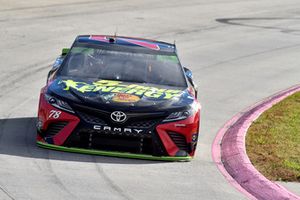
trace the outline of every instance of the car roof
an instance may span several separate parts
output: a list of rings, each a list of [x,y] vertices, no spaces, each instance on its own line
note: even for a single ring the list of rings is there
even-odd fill
[[[122,36],[104,35],[79,35],[76,39],[77,42],[81,42],[88,43],[106,45],[118,45],[130,47],[142,47],[148,49],[159,51],[168,52],[176,52],[176,48],[175,44],[172,44],[160,41],[141,38],[131,37]]]

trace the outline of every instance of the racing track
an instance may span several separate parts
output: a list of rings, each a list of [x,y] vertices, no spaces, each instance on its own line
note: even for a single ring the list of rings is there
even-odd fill
[[[245,1],[241,0],[141,1],[136,0],[128,1],[64,0],[56,0],[8,1],[0,0],[0,110],[0,199],[128,199],[132,200],[153,199],[223,199],[236,200],[246,198],[229,184],[218,170],[211,158],[211,145],[219,128],[235,114],[250,105],[278,91],[300,82],[299,54],[300,50],[300,3],[296,0],[257,0]],[[61,47],[69,47],[77,34],[101,33],[113,34],[117,28],[119,34],[165,40],[172,42],[175,38],[183,63],[193,70],[195,79],[199,86],[199,94],[202,105],[202,129],[196,158],[192,162],[184,163],[171,163],[124,159],[57,152],[35,147],[34,117],[36,113],[39,88],[44,84],[49,65],[60,52]],[[299,184],[291,184],[291,190],[300,193]]]

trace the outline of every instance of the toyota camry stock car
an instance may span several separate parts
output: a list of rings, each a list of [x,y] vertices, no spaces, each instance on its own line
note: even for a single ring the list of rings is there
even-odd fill
[[[182,67],[178,58],[175,45],[158,41],[130,37],[95,35],[83,35],[77,37],[70,49],[63,49],[61,54],[56,60],[48,75],[46,86],[41,89],[38,113],[37,130],[37,144],[42,147],[58,150],[99,155],[160,160],[190,160],[194,155],[198,138],[200,115],[200,105],[197,99],[197,90],[192,78],[192,74],[189,69]]]

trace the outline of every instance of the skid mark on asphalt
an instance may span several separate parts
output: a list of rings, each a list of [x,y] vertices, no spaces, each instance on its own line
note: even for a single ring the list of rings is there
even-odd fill
[[[219,25],[215,26],[201,26],[201,27],[189,30],[182,29],[178,29],[170,30],[159,32],[154,34],[144,35],[145,38],[159,39],[166,36],[181,36],[191,34],[200,33],[205,31],[209,31],[224,27],[224,25]],[[196,35],[196,36],[201,37],[200,35]],[[171,40],[170,42],[172,42]]]
[[[32,144],[29,142],[33,140],[32,135],[30,136],[34,130],[34,129],[33,125],[35,120],[34,118],[29,118],[31,119],[22,120],[22,123],[24,123],[24,129],[25,133],[24,136],[26,152],[27,153],[26,157],[31,157],[30,161],[34,163],[34,164],[39,170],[43,172],[43,175],[49,176],[51,179],[50,185],[51,183],[57,187],[57,191],[61,191],[63,194],[67,194],[68,196],[67,200],[68,199],[78,199],[72,192],[68,190],[68,189],[65,185],[60,179],[53,169],[51,162],[51,159],[49,155],[49,151],[44,149],[43,154],[43,162],[46,163],[42,166],[39,164],[35,157],[32,153]],[[6,125],[9,126],[8,119],[3,119],[1,120],[0,121],[0,141],[4,143],[6,142],[4,141],[3,141],[1,136],[2,136],[10,131],[6,131]],[[9,193],[7,189],[0,185],[0,190],[1,190],[10,197],[10,199],[14,200],[15,198]],[[20,149],[19,150],[19,151],[24,153],[24,151]],[[19,145],[15,148],[21,148]],[[31,194],[26,194],[29,195]]]
[[[77,6],[93,4],[107,3],[107,0],[101,0],[103,1],[97,0],[93,0],[95,1],[82,1],[70,3],[64,3],[47,5],[39,6],[34,6],[22,7],[14,8],[0,9],[0,13],[1,12],[18,11],[25,10],[42,9],[47,8],[55,8],[64,7]],[[216,2],[202,2],[201,5],[206,5],[218,3],[223,3],[223,1],[218,1],[220,2],[214,1]],[[238,2],[237,0],[233,0],[233,1],[226,2],[228,3],[232,2],[230,3]],[[108,2],[121,1],[119,0],[111,0]],[[190,4],[192,5],[196,4],[194,3],[195,4]],[[186,1],[185,4],[187,3]]]
[[[127,12],[144,11],[148,11],[162,9],[172,9],[187,7],[191,7],[200,6],[204,4],[196,1],[194,2],[189,2],[191,3],[184,2],[161,5],[162,4],[153,4],[146,6],[139,7],[135,4],[118,7],[110,7],[109,9],[101,11],[101,14],[111,13],[122,12]],[[24,21],[28,21],[32,22],[34,20],[38,21],[42,20],[46,20],[58,18],[82,16],[99,15],[99,10],[95,10],[95,11],[90,10],[89,12],[83,11],[85,12],[73,12],[62,14],[51,15],[43,16],[37,16],[26,18],[25,17],[19,18],[14,18],[6,19],[3,21],[0,20],[0,22],[5,22]]]
[[[64,197],[64,198],[69,199],[78,199],[67,187],[56,173],[53,168],[51,161],[50,155],[49,154],[49,150],[44,150],[45,152],[44,158],[45,162],[45,166],[43,168],[43,173],[44,175],[46,170],[47,172],[47,173],[52,179],[52,181],[53,185],[57,187],[58,189],[59,190],[65,194],[69,195],[68,196],[68,198]]]
[[[7,114],[3,114],[2,117],[5,118],[10,118],[10,117],[14,112],[15,111],[19,110],[21,108],[25,105],[30,101],[36,97],[32,96],[31,97],[27,97],[27,98],[21,100],[21,102],[13,107],[7,111]]]
[[[204,66],[196,69],[192,71],[198,71],[208,69],[212,69],[210,68],[216,67],[220,65],[236,61],[247,58],[252,57],[269,53],[283,50],[293,48],[298,47],[300,46],[299,42],[298,44],[290,45],[277,48],[274,48],[267,50],[254,53],[245,55],[230,59],[221,61],[213,64]]]
[[[109,177],[105,172],[101,166],[96,162],[96,160],[95,156],[92,156],[92,158],[93,160],[97,171],[100,176],[103,177],[103,178],[114,191],[124,199],[128,200],[132,200],[132,198],[127,195],[113,180],[109,178]]]
[[[268,26],[252,24],[247,24],[247,22],[264,21],[275,21],[282,20],[280,21],[287,20],[300,20],[300,18],[286,18],[266,17],[264,18],[219,18],[214,21],[216,21],[223,24],[240,26],[247,27],[258,28],[263,29],[278,30],[283,33],[294,33],[300,32],[300,29],[295,29],[285,28],[273,26]],[[300,33],[299,33],[295,35],[299,35]]]
[[[40,72],[47,69],[51,67],[51,65],[49,61],[45,63],[48,63],[33,69],[29,67],[29,69],[25,70],[17,75],[15,77],[1,85],[0,84],[1,95],[0,93],[0,98],[12,92],[14,92],[14,90],[19,88],[23,86],[30,77],[36,76],[36,73]],[[14,74],[9,77],[16,75]],[[37,64],[33,65],[36,66],[36,65]],[[45,80],[46,82],[46,77]]]
[[[22,67],[21,66],[18,70],[12,71],[11,70],[10,74],[3,78],[2,78],[1,82],[5,82],[15,76],[17,78],[15,78],[9,82],[13,81],[18,80],[16,79],[23,80],[20,78],[25,78],[32,73],[37,72],[41,69],[43,69],[50,66],[53,61],[54,63],[54,59],[50,58],[52,59],[43,60],[43,61],[32,64]],[[4,84],[0,84],[0,89],[2,89]]]
[[[56,185],[63,191],[68,194],[71,198],[67,198],[70,199],[78,199],[65,185],[61,180],[58,175],[57,175],[53,169],[50,158],[49,153],[49,152],[47,149],[48,155],[47,153],[48,157],[47,160],[49,168],[48,170],[51,172],[51,177],[53,177],[54,183]]]
[[[69,3],[53,4],[49,5],[39,6],[33,6],[23,7],[15,8],[1,9],[0,12],[19,11],[24,10],[43,9],[46,8],[51,8],[68,7],[76,5],[81,6],[81,5],[94,4],[103,3],[103,1],[96,0],[94,1],[77,2]],[[110,2],[113,1],[119,1],[117,0],[110,0]]]
[[[0,190],[8,197],[10,198],[8,199],[15,200],[15,198],[5,189],[4,188],[1,184],[0,186]]]

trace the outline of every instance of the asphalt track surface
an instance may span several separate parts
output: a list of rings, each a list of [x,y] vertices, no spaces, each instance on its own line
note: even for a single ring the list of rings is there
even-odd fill
[[[278,91],[300,82],[299,54],[300,50],[300,4],[298,0],[237,0],[141,1],[137,0],[121,1],[44,0],[21,1],[15,0],[0,0],[0,184],[0,199],[128,199],[133,200],[154,199],[158,200],[175,199],[244,199],[245,197],[229,184],[218,170],[211,158],[211,145],[219,128],[235,114],[252,104]],[[203,107],[202,114],[201,134],[196,157],[191,163],[170,163],[84,155],[52,151],[38,148],[35,144],[35,132],[34,123],[37,109],[39,89],[45,84],[47,72],[62,47],[69,47],[77,34],[113,34],[116,28],[119,35],[137,36],[163,40],[171,42],[175,39],[183,64],[193,70],[195,80],[199,86],[199,98]],[[294,191],[300,191],[299,184],[286,184]]]

